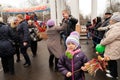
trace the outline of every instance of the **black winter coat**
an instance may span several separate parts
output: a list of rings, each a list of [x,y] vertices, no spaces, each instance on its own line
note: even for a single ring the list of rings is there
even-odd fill
[[[30,40],[30,37],[28,28],[28,24],[24,21],[20,22],[20,23],[17,27],[17,33],[19,38],[19,42],[21,47],[23,46],[23,42],[28,42],[29,44]]]
[[[70,36],[68,35],[73,31],[75,31],[75,28],[78,21],[76,18],[72,17],[72,15],[69,15],[69,17],[66,21],[65,18],[63,18],[62,23],[62,24],[65,23],[67,24],[67,28],[66,26],[63,32],[60,32],[66,36]]]
[[[14,41],[15,39],[14,33],[12,31],[10,27],[0,22],[0,57],[9,56],[13,55],[15,50],[14,49],[13,45],[12,45],[11,41]]]
[[[101,25],[101,27],[105,27],[109,25],[110,18],[109,18],[105,19],[105,20]],[[103,38],[106,31],[99,31],[98,34],[99,34],[98,36],[101,40]]]

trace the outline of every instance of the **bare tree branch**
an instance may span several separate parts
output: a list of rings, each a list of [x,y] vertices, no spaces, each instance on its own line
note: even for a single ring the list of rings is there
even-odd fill
[[[116,12],[120,11],[120,2],[117,0],[108,0],[109,4],[109,5],[106,10],[108,12],[112,12],[110,11],[115,12]]]
[[[114,9],[112,7],[112,1],[110,0],[110,7],[112,11],[113,13],[114,11]]]
[[[34,6],[38,5],[38,1],[37,3],[36,0],[29,0],[27,1],[30,6]]]

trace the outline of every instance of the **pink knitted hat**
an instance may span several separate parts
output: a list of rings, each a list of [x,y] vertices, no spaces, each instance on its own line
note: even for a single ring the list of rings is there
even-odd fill
[[[54,26],[55,24],[54,20],[50,19],[47,21],[47,26]]]

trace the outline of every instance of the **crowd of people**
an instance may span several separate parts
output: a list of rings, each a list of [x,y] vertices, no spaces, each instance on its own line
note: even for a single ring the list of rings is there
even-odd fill
[[[89,36],[90,34],[89,38],[91,35],[93,42],[94,46],[93,46],[95,49],[96,44],[99,44],[102,38],[103,38],[106,31],[104,30],[100,30],[100,27],[105,27],[109,25],[109,21],[112,15],[112,13],[108,12],[106,12],[104,16],[104,18],[103,22],[101,17],[96,17],[96,18],[91,21],[93,22],[89,21],[88,21],[86,25]]]
[[[37,17],[34,12],[31,15],[27,13],[25,15],[21,14],[19,14],[14,17],[10,20],[9,19],[8,23],[4,23],[2,19],[1,18],[0,25],[0,44],[1,42],[0,47],[0,55],[2,63],[4,73],[6,73],[11,72],[9,73],[13,74],[15,73],[14,68],[14,54],[16,54],[17,60],[16,58],[16,62],[20,62],[21,61],[20,57],[20,53],[22,54],[25,60],[24,64],[23,64],[26,68],[30,66],[31,66],[31,61],[27,52],[28,47],[30,47],[33,54],[33,57],[36,57],[37,55],[37,42],[41,40],[41,39],[38,35],[39,32],[43,32],[43,27],[42,29],[40,25],[37,21]]]
[[[62,21],[61,26],[55,26],[55,22],[52,20],[48,20],[46,24],[47,25],[46,28],[41,28],[41,24],[40,24],[37,22],[38,18],[36,14],[34,13],[27,13],[23,15],[24,14],[19,14],[9,20],[8,23],[4,23],[2,19],[1,18],[0,25],[0,55],[2,63],[4,73],[8,73],[15,74],[14,65],[14,53],[17,57],[16,62],[20,62],[21,61],[21,57],[20,54],[22,54],[24,58],[24,64],[23,64],[25,68],[31,66],[31,61],[29,56],[27,52],[28,47],[32,48],[31,49],[32,54],[33,52],[33,57],[37,56],[37,45],[39,40],[40,42],[41,38],[39,35],[40,32],[42,32],[46,31],[47,37],[47,47],[50,54],[49,59],[49,66],[52,67],[53,67],[54,63],[53,62],[55,57],[55,70],[58,71],[58,66],[57,68],[58,60],[63,52],[65,51],[62,49],[61,38],[63,38],[62,35],[64,35],[64,42],[66,41],[67,35],[68,37],[70,33],[75,30],[75,25],[77,24],[78,20],[72,17],[67,10],[63,10],[63,17],[64,17]],[[57,42],[57,46],[56,44]],[[59,47],[58,45],[59,43]]]
[[[49,62],[50,66],[53,66],[53,60],[55,56],[55,70],[58,70],[57,64],[58,62],[59,57],[60,59],[61,53],[63,53],[64,50],[63,50],[61,42],[62,42],[61,39],[63,40],[65,47],[66,49],[66,39],[72,31],[75,31],[75,25],[77,24],[78,20],[71,16],[69,12],[67,10],[63,10],[62,13],[63,14],[63,18],[62,22],[60,26],[55,26],[55,22],[52,20],[48,20],[47,22],[48,30],[47,28],[46,32],[48,36],[47,42],[48,48],[49,54],[50,52]],[[55,42],[52,42],[53,41]]]
[[[47,45],[46,49],[47,48],[49,52],[49,67],[55,70],[60,72],[64,75],[64,79],[67,80],[85,80],[84,70],[85,72],[87,68],[83,65],[89,61],[89,60],[82,50],[81,51],[81,46],[79,41],[80,37],[80,33],[76,31],[75,32],[76,25],[79,21],[73,17],[67,10],[62,10],[63,19],[61,22],[60,26],[56,26],[54,20],[50,19],[46,22],[47,29],[46,27],[44,31],[40,26],[38,22],[37,23],[38,18],[36,14],[34,13],[30,15],[27,12],[24,17],[22,14],[20,14],[16,15],[15,19],[8,24],[3,23],[2,19],[0,22],[0,55],[4,73],[6,73],[10,72],[12,75],[15,74],[14,65],[14,55],[15,53],[17,58],[16,62],[20,62],[21,61],[20,54],[20,52],[23,56],[25,60],[24,67],[26,68],[32,65],[31,61],[27,52],[28,47],[30,47],[33,54],[33,57],[37,56],[37,45],[41,38],[38,34],[39,33],[45,31],[47,36],[47,41],[46,39]],[[102,17],[96,17],[93,21],[93,22],[88,21],[86,25],[88,32],[92,37],[93,42],[94,46],[93,45],[94,49],[98,43],[106,47],[104,52],[102,56],[104,61],[108,61],[108,70],[111,71],[105,75],[112,78],[116,78],[118,77],[117,68],[117,64],[116,60],[120,59],[120,51],[119,47],[120,40],[119,42],[120,36],[120,32],[119,34],[120,26],[120,12],[115,12],[117,13],[105,13],[104,20],[103,22],[101,18]],[[81,70],[75,73],[74,71],[79,70],[77,69],[81,69]],[[64,44],[64,50],[62,43]],[[55,58],[55,63],[54,61]],[[55,69],[54,67],[55,64]]]
[[[107,12],[106,14],[105,12],[104,21],[101,21],[103,20],[99,17],[95,17],[97,18],[93,19],[93,22],[88,21],[86,25],[88,31],[88,35],[89,34],[91,35],[94,46],[93,47],[95,48],[97,44],[100,44],[106,47],[105,50],[105,51],[102,56],[104,57],[104,59],[108,61],[108,67],[106,71],[107,72],[106,76],[113,78],[117,78],[118,76],[117,64],[117,60],[119,60],[120,58],[119,43],[119,36],[120,38],[119,30],[120,24],[119,26],[120,20],[119,22],[120,18],[120,12],[116,12],[112,14],[112,13]]]

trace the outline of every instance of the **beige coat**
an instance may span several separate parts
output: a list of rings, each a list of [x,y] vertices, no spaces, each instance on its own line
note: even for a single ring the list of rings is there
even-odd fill
[[[49,50],[50,54],[54,54],[56,58],[58,58],[63,54],[63,50],[60,40],[60,33],[59,33],[62,29],[63,31],[63,27],[55,26],[54,27],[48,28],[46,32],[47,32],[48,40],[47,38],[47,42],[48,52]]]
[[[120,59],[120,22],[118,22],[114,24],[109,27],[111,29],[109,30],[108,31],[105,35],[105,38],[102,39],[100,43],[101,45],[105,45],[106,47],[105,51],[104,56],[106,56],[110,57],[111,60],[115,60]]]

